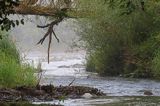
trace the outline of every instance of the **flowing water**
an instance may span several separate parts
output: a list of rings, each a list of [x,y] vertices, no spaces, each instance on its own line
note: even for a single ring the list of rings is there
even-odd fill
[[[136,101],[141,99],[144,95],[145,90],[153,92],[153,98],[158,101],[156,101],[156,106],[160,104],[160,98],[155,98],[154,96],[160,96],[160,82],[151,80],[135,79],[129,79],[113,77],[100,77],[95,73],[85,72],[85,58],[86,54],[84,50],[78,49],[70,49],[72,42],[77,40],[77,34],[74,32],[79,28],[69,24],[77,22],[72,20],[67,20],[55,28],[57,35],[60,39],[60,43],[56,43],[56,40],[53,41],[51,53],[50,58],[50,62],[48,65],[47,58],[47,42],[45,42],[44,46],[37,46],[36,44],[40,38],[44,35],[45,31],[40,30],[36,28],[35,24],[32,22],[27,22],[24,26],[20,26],[15,29],[11,31],[12,39],[16,41],[17,47],[19,48],[23,61],[23,62],[27,62],[36,67],[37,67],[40,61],[43,72],[43,77],[41,80],[41,84],[45,85],[47,84],[51,84],[59,86],[60,85],[68,85],[75,78],[73,85],[79,85],[93,87],[97,88],[101,90],[108,95],[107,97],[86,99],[85,98],[77,99],[68,99],[63,102],[56,101],[46,102],[47,103],[60,103],[67,106],[92,106],[97,105],[106,106],[111,103],[118,103],[124,101],[130,101],[134,100],[136,96]],[[155,105],[153,101],[149,99],[151,105]],[[45,22],[37,22],[36,20],[36,24],[44,23]],[[148,103],[145,100],[143,105]],[[36,102],[37,105],[42,102]]]

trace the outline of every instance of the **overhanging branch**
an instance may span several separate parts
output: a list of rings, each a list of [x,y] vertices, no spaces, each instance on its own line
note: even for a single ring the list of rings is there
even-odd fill
[[[44,41],[47,37],[49,37],[48,48],[48,62],[49,64],[50,50],[52,39],[52,35],[54,35],[54,36],[57,40],[59,43],[59,40],[54,31],[54,26],[57,25],[62,21],[63,21],[64,18],[60,17],[62,18],[59,18],[49,24],[42,26],[36,26],[39,28],[48,28],[47,32],[46,33],[42,39],[40,39],[40,41],[36,44],[41,44],[42,45]]]
[[[25,2],[22,1],[22,3],[20,2],[19,6],[17,6],[13,8],[12,8],[11,12],[12,12],[11,14],[29,15],[35,15],[46,16],[50,16],[55,18],[55,20],[50,23],[46,25],[42,26],[37,25],[38,28],[48,28],[47,32],[45,34],[39,41],[37,44],[41,44],[42,45],[44,41],[47,37],[49,38],[48,47],[48,64],[49,62],[50,49],[52,40],[52,36],[54,36],[57,41],[59,42],[59,40],[55,33],[54,28],[55,25],[57,25],[65,19],[63,18],[74,18],[72,17],[76,18],[77,16],[77,12],[72,10],[71,8],[72,6],[71,7],[72,0],[65,0],[62,2],[61,2],[62,0],[52,0],[52,3],[51,3],[47,5],[39,5],[35,4],[30,5],[26,5]],[[68,12],[71,11],[71,14],[74,14],[70,16],[68,16]],[[76,16],[72,16],[74,15],[75,15]],[[53,5],[50,5],[51,4]]]
[[[59,11],[59,9],[54,7],[46,6],[38,6],[40,5],[34,6],[30,6],[20,5],[20,6],[13,8],[13,12],[12,10],[13,14],[30,15],[34,15],[47,16],[55,16],[55,13],[56,15]]]

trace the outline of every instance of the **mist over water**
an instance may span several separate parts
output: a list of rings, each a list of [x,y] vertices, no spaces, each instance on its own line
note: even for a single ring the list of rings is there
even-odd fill
[[[19,48],[20,52],[33,51],[39,51],[43,53],[47,52],[48,40],[48,39],[45,40],[43,45],[37,45],[37,43],[44,35],[47,31],[47,28],[41,29],[42,28],[37,28],[37,25],[45,25],[52,21],[51,20],[51,19],[46,18],[42,17],[29,16],[23,18],[27,21],[25,21],[25,25],[21,25],[15,28],[11,31],[12,38],[16,43],[17,47]],[[51,53],[62,52],[68,52],[72,50],[74,50],[70,47],[74,44],[72,43],[75,42],[79,39],[78,38],[77,34],[75,30],[78,30],[78,25],[74,24],[76,23],[76,20],[71,19],[67,19],[60,23],[59,25],[55,26],[55,32],[57,36],[60,40],[59,44],[56,39],[53,36],[53,39],[51,47]],[[12,16],[15,18],[15,17],[17,18],[16,16]]]
[[[21,25],[17,27],[11,31],[11,39],[15,42],[23,60],[23,62],[27,62],[35,67],[37,67],[40,62],[42,70],[47,70],[44,75],[59,76],[75,76],[77,69],[79,73],[83,72],[84,73],[85,52],[84,50],[77,48],[73,46],[75,41],[77,44],[79,39],[76,31],[78,28],[77,21],[72,19],[65,20],[55,27],[55,32],[57,36],[60,41],[58,44],[57,40],[53,37],[50,53],[50,64],[48,64],[47,59],[48,39],[45,40],[43,45],[37,45],[37,42],[44,36],[48,29],[47,28],[43,29],[37,28],[37,25],[44,25],[48,24],[51,20],[47,19],[48,18],[31,16],[25,18],[26,21],[24,25]],[[74,68],[72,66],[79,66]],[[79,71],[79,70],[83,70],[84,71]],[[15,18],[15,16],[12,17]]]

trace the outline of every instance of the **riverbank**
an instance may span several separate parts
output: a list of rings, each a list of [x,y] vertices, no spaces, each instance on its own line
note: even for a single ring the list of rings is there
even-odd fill
[[[34,102],[49,101],[58,100],[62,101],[66,99],[67,98],[73,98],[71,99],[80,98],[85,98],[85,95],[88,94],[92,96],[93,97],[102,96],[106,95],[105,94],[96,88],[87,87],[81,86],[59,86],[57,87],[50,85],[46,86],[29,87],[23,86],[14,88],[12,89],[7,88],[5,89],[0,89],[0,102],[20,102],[25,101],[30,102]]]

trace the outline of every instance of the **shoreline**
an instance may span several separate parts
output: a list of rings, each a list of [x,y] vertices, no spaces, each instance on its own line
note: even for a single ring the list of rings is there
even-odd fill
[[[95,88],[80,86],[58,86],[56,87],[52,85],[48,85],[46,86],[28,87],[24,86],[13,88],[14,89],[8,88],[4,88],[0,89],[0,102],[33,102],[48,101],[59,100],[63,100],[67,98],[77,99],[78,98],[83,98],[83,97],[85,94],[89,94],[93,96],[94,97],[104,96],[107,94],[105,94],[101,91],[99,89]]]

